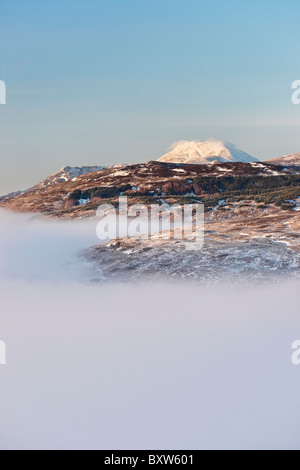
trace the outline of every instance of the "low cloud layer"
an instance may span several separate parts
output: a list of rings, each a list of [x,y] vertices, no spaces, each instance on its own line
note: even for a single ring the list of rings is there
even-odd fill
[[[1,226],[0,237],[0,278],[14,279],[14,280],[67,282],[68,280],[81,279],[83,274],[81,268],[78,268],[76,255],[82,250],[99,242],[96,235],[96,221],[89,220],[81,221],[52,221],[26,214],[22,215],[0,211],[0,222]]]
[[[1,264],[0,273],[0,339],[7,343],[7,364],[0,367],[0,449],[86,448],[111,449],[152,448],[156,449],[245,448],[299,448],[298,420],[299,416],[300,366],[294,366],[291,361],[293,339],[300,339],[299,288],[296,283],[250,288],[225,285],[214,289],[173,283],[121,284],[89,285],[77,262],[76,269],[70,269],[76,252],[97,242],[93,224],[26,221],[26,217],[2,216],[0,243]]]

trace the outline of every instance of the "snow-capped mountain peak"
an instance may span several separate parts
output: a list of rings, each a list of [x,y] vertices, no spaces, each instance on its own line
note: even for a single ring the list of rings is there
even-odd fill
[[[158,161],[164,162],[198,164],[210,164],[214,162],[243,162],[247,163],[249,162],[258,161],[256,158],[240,150],[233,144],[215,139],[210,139],[202,142],[198,141],[180,141],[173,144],[170,151],[158,159]]]

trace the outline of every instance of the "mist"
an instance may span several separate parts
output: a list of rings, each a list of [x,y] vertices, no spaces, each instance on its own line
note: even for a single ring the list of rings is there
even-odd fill
[[[96,229],[97,219],[57,221],[27,214],[17,214],[4,211],[0,211],[0,224],[1,228],[0,235],[0,277],[15,280],[65,282],[77,280],[83,280],[83,266],[78,266],[77,254],[82,250],[100,242],[96,235]]]
[[[97,242],[95,221],[57,222],[21,215],[2,213],[0,239],[0,340],[5,341],[7,353],[7,365],[0,365],[0,449],[284,449],[299,449],[300,387],[300,367],[292,364],[292,342],[300,337],[299,286],[295,281],[250,287],[231,284],[230,279],[215,288],[176,282],[110,283],[90,284],[85,267],[77,254]]]

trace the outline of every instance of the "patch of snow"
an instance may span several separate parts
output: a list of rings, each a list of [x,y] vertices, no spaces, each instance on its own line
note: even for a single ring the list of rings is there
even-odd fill
[[[221,167],[217,167],[218,171],[223,172],[232,172],[232,170],[230,169],[225,168]]]
[[[214,211],[218,209],[220,207],[226,205],[226,200],[222,199],[220,200],[219,200],[217,205],[213,208],[212,207],[212,211]]]
[[[78,200],[79,205],[84,205],[90,202],[90,198],[84,199],[82,198]]]
[[[110,174],[111,177],[124,176],[128,176],[130,173],[127,171],[121,170]]]

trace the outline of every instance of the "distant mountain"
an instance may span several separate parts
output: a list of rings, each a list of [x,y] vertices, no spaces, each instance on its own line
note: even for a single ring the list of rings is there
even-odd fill
[[[5,199],[12,198],[16,197],[31,191],[55,185],[56,184],[71,181],[80,176],[93,172],[102,170],[106,168],[102,166],[84,166],[76,167],[66,166],[61,169],[40,182],[27,190],[14,192],[0,196],[0,201]]]
[[[202,142],[196,141],[181,141],[176,143],[172,146],[172,150],[158,159],[161,162],[177,163],[192,164],[208,164],[226,162],[240,162],[247,163],[257,161],[259,160],[237,148],[236,148],[234,144],[215,139],[211,139]]]
[[[54,184],[66,182],[85,174],[106,169],[102,166],[84,166],[76,167],[66,166],[57,172],[49,176],[44,180],[34,186],[35,189],[40,187],[41,188],[48,186],[54,185]]]
[[[292,154],[276,158],[265,161],[265,163],[269,163],[282,166],[296,166],[300,167],[300,153],[294,153],[296,154]]]

